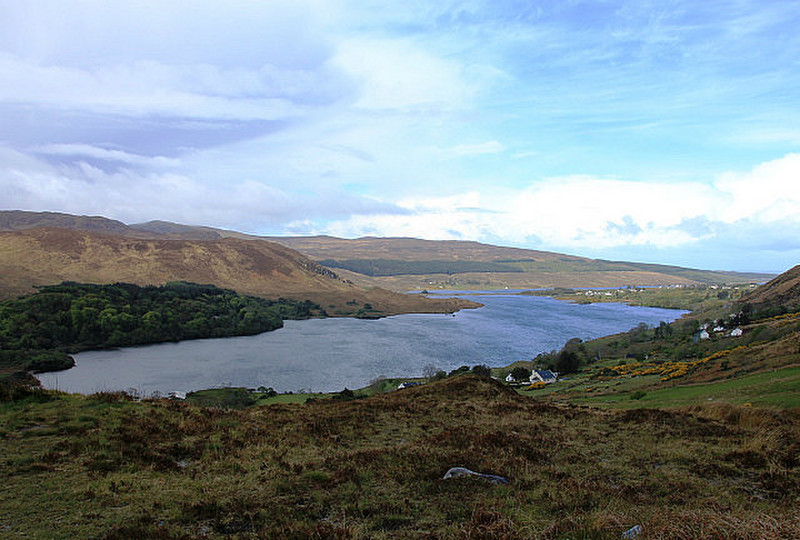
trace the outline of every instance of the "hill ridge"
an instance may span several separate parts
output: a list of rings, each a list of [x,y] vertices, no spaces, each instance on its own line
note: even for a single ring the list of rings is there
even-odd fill
[[[472,240],[430,240],[407,237],[381,237],[369,236],[353,239],[339,238],[327,235],[307,236],[261,236],[203,226],[186,225],[159,220],[129,225],[100,216],[79,216],[50,212],[15,211],[0,211],[0,230],[22,230],[44,225],[70,229],[112,233],[127,237],[194,240],[217,240],[225,238],[271,242],[285,246],[331,268],[343,278],[362,287],[378,287],[401,292],[431,288],[452,288],[471,289],[494,288],[605,287],[676,285],[765,282],[775,276],[767,274],[701,270],[665,264],[612,261],[539,250],[488,244]],[[387,265],[384,261],[403,261],[399,265],[394,263]],[[469,262],[494,263],[476,265]]]

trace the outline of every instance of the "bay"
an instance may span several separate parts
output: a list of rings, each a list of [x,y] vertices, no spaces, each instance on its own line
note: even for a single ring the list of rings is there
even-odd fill
[[[46,388],[85,394],[96,392],[134,389],[144,396],[154,392],[189,391],[222,386],[271,387],[280,392],[327,392],[365,386],[378,377],[408,377],[421,375],[429,364],[446,371],[465,365],[503,366],[519,360],[530,360],[541,352],[558,349],[571,338],[590,339],[627,330],[641,323],[653,325],[680,317],[685,311],[639,307],[609,303],[578,305],[549,298],[508,293],[462,295],[483,303],[486,307],[461,311],[453,315],[431,314],[408,314],[373,320],[338,318],[286,321],[282,329],[254,336],[188,341],[75,354],[76,366],[70,370],[40,374],[39,378]]]

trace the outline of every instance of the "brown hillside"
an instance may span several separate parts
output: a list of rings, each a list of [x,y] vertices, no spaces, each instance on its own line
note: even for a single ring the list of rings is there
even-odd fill
[[[33,292],[35,286],[58,283],[65,280],[94,283],[125,282],[143,285],[179,280],[211,284],[243,293],[266,297],[289,297],[317,301],[331,314],[353,314],[367,302],[381,315],[411,311],[444,312],[464,307],[468,303],[457,301],[434,302],[418,297],[409,297],[386,291],[367,291],[341,279],[329,270],[284,246],[261,240],[246,240],[230,238],[209,241],[148,238],[135,238],[75,230],[43,228],[0,233],[0,296],[6,297]]]
[[[778,276],[762,286],[759,287],[742,300],[755,305],[769,307],[783,306],[789,308],[800,306],[800,265],[799,265]]]
[[[296,249],[314,259],[384,259],[414,261],[443,260],[495,261],[502,260],[573,261],[586,260],[580,257],[536,250],[497,246],[471,241],[426,240],[411,238],[386,238],[368,237],[353,239],[346,239],[327,236],[313,237],[269,237],[268,239]]]

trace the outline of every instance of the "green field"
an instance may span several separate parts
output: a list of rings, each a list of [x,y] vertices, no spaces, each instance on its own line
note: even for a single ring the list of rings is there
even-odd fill
[[[800,408],[800,367],[792,367],[739,376],[733,379],[709,383],[665,387],[646,391],[646,395],[636,400],[630,399],[630,393],[622,393],[612,396],[588,397],[574,401],[598,404],[607,404],[623,408],[637,407],[661,408],[683,406],[699,403],[704,401],[734,404],[786,408]]]

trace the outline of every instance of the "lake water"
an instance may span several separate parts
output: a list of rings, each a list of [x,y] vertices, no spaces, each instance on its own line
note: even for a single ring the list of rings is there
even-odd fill
[[[408,314],[373,320],[339,318],[286,321],[284,328],[254,336],[188,341],[111,350],[86,352],[75,355],[76,366],[69,370],[38,375],[44,386],[69,392],[86,393],[134,388],[142,394],[188,391],[223,386],[272,387],[279,391],[334,391],[365,386],[378,377],[408,377],[421,375],[428,364],[447,371],[463,365],[503,366],[519,360],[529,360],[541,352],[558,349],[572,337],[589,339],[627,330],[643,322],[651,326],[680,317],[683,311],[608,304],[577,305],[543,297],[497,293],[477,296],[464,295],[485,304],[484,308],[460,311],[454,315]]]

